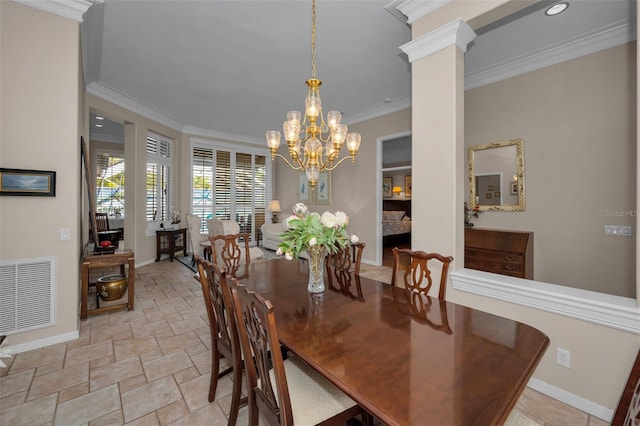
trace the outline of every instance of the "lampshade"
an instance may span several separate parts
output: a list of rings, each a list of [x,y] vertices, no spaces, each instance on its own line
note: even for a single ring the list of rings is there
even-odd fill
[[[269,205],[269,209],[268,210],[274,213],[276,213],[281,212],[281,208],[280,205],[279,200],[271,200]]]
[[[402,192],[402,190],[400,186],[395,186],[392,188],[392,192],[394,193],[398,193]]]

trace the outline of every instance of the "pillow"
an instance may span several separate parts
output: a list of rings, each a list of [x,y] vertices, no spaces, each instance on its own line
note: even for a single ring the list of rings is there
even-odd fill
[[[383,220],[389,220],[400,221],[405,214],[405,211],[383,211]]]
[[[402,219],[402,221],[411,221],[410,217],[405,215]]]

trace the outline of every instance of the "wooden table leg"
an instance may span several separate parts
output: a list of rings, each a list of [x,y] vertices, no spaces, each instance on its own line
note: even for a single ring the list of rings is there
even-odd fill
[[[128,300],[127,311],[134,311],[134,298],[135,276],[135,259],[136,258],[132,257],[128,259],[128,278],[127,276],[128,284]]]
[[[81,305],[80,320],[86,320],[88,313],[88,295],[89,273],[89,262],[83,262],[82,267],[82,274],[81,281],[82,279],[81,298]]]

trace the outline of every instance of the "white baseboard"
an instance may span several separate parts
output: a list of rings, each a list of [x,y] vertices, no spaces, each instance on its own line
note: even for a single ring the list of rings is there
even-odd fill
[[[75,331],[53,336],[20,344],[13,345],[9,345],[11,336],[8,336],[5,342],[6,347],[3,346],[4,349],[9,349],[14,354],[16,354],[33,350],[43,348],[49,346],[74,340],[79,339],[79,330]]]
[[[607,422],[611,422],[614,413],[613,409],[608,408],[600,405],[576,395],[551,385],[535,378],[531,378],[527,385],[530,388],[577,409],[599,418]]]

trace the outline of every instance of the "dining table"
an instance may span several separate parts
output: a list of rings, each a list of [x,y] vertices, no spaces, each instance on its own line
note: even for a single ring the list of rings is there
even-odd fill
[[[307,260],[295,259],[291,261],[281,258],[250,263],[238,282],[273,302],[279,341],[286,349],[304,361],[347,394],[361,406],[384,423],[390,425],[493,425],[505,422],[549,344],[549,339],[544,333],[526,324],[448,301],[413,293],[352,272],[345,274],[329,268],[325,270],[325,292],[309,294],[307,287],[309,270]]]

